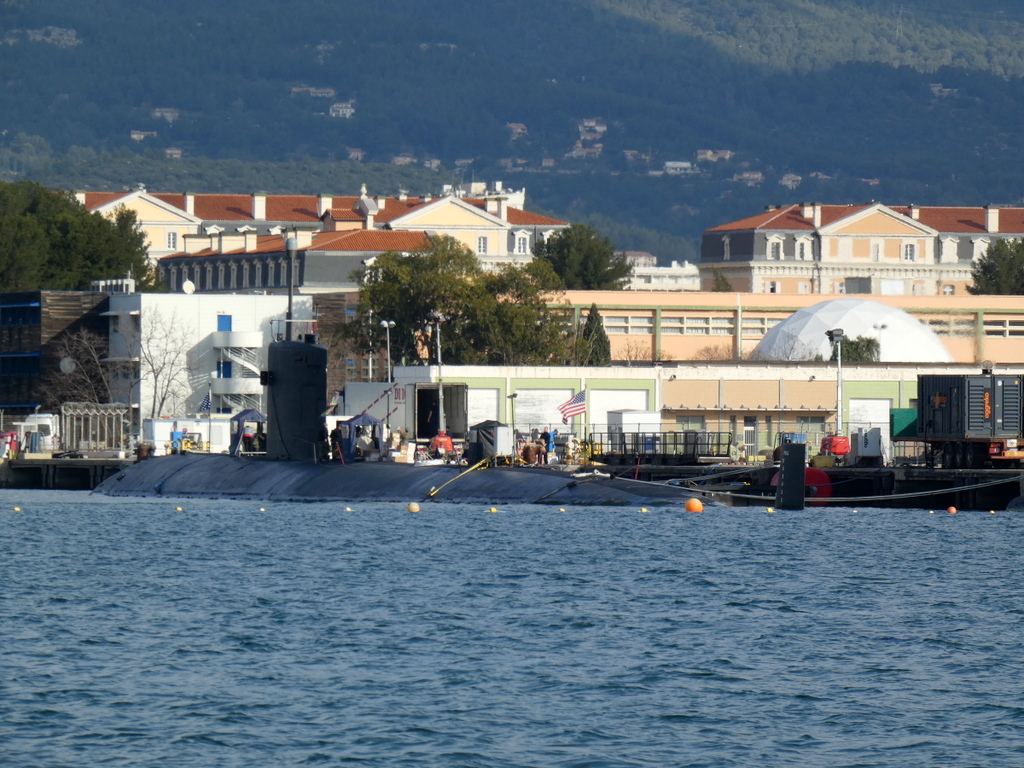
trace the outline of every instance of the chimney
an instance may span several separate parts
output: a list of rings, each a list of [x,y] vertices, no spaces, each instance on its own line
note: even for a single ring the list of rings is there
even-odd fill
[[[820,228],[822,221],[822,208],[821,204],[816,202],[811,205],[813,205],[812,212],[813,216],[812,223],[815,228]]]
[[[259,236],[257,231],[250,230],[245,232],[244,241],[244,251],[249,252],[255,250],[257,246]]]
[[[307,230],[295,230],[290,233],[284,233],[286,241],[290,237],[295,237],[297,244],[297,249],[302,250],[310,247],[313,242],[315,232],[312,230],[305,229]]]
[[[985,207],[985,222],[986,230],[991,233],[999,233],[999,208],[996,206],[991,204]]]
[[[387,202],[387,197],[383,196],[377,196],[376,200],[379,211],[384,210]]]
[[[86,192],[75,192],[75,198],[77,202],[83,206],[87,205],[86,204]]]
[[[503,192],[503,182],[499,181],[495,181],[494,186],[495,191],[499,193]]]
[[[246,240],[245,235],[238,233],[221,232],[219,235],[218,249],[220,253],[224,253],[244,248]]]
[[[322,216],[333,208],[333,197],[329,195],[320,195],[318,198],[318,206],[317,210],[318,214],[318,218]]]
[[[253,220],[266,220],[266,193],[256,193],[252,195],[252,216]]]
[[[217,236],[216,234],[198,234],[194,235],[186,234],[183,238],[183,251],[188,254],[194,254],[206,250],[213,249]]]
[[[920,220],[920,207],[916,205],[912,204],[909,207],[909,213],[910,217],[914,220]]]
[[[191,216],[195,216],[195,195],[191,193],[185,193],[184,198],[184,209],[187,214]]]

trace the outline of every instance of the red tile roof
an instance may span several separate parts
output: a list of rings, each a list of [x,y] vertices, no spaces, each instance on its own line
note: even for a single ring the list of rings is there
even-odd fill
[[[254,222],[252,194],[193,194],[193,214],[203,221],[229,221]],[[319,198],[314,195],[265,195],[266,214],[263,221],[278,222],[313,223],[318,222]],[[383,208],[375,215],[375,224],[384,225],[430,203],[444,198],[434,197],[428,200],[422,197],[386,197]],[[365,221],[365,215],[355,209],[360,196],[334,196],[331,200],[331,216],[337,221]],[[508,206],[507,215],[509,223],[516,226],[564,226],[566,222]],[[114,201],[131,193],[87,192],[86,207],[91,210]],[[185,195],[180,193],[147,193],[167,204],[185,211]],[[484,199],[463,199],[468,203],[482,209],[487,209]]]
[[[919,206],[918,220],[922,224],[943,233],[964,234],[987,234],[987,209],[983,207],[965,207]],[[814,230],[813,222],[802,215],[803,205],[789,206],[711,228],[707,232],[743,231],[756,229],[771,230]],[[998,234],[1024,234],[1024,208],[999,207]],[[860,204],[856,205],[820,205],[821,226],[826,226],[866,209],[871,205]],[[911,212],[910,206],[885,206],[902,215],[910,217]]]
[[[378,252],[395,251],[408,252],[418,250],[428,245],[429,241],[427,233],[420,231],[360,230],[352,230],[343,232],[324,233],[316,236],[312,246],[306,250],[315,251],[339,251]]]
[[[364,230],[351,230],[340,232],[316,233],[310,246],[299,250],[308,252],[329,251],[352,252],[382,252],[392,251],[409,252],[418,250],[428,245],[429,239],[426,232],[418,231]],[[284,241],[280,235],[258,236],[256,247],[249,250],[239,248],[222,251],[210,248],[192,253],[181,252],[165,256],[160,259],[195,258],[225,255],[276,253],[285,253]]]
[[[792,205],[784,208],[769,211],[737,221],[717,226],[708,230],[709,232],[740,231],[755,229],[784,229],[788,230],[801,229],[814,229],[813,224],[801,216],[801,205]]]

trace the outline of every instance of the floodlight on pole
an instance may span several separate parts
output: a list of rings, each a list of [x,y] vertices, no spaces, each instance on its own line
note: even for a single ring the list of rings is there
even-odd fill
[[[837,365],[837,400],[836,423],[836,434],[842,434],[843,385],[842,370],[842,342],[845,336],[843,329],[837,328],[825,332],[836,353]]]

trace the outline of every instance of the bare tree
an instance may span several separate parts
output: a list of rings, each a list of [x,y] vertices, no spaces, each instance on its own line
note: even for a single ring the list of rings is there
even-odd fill
[[[629,340],[620,347],[618,358],[630,365],[635,362],[650,362],[653,358],[650,343],[637,340]]]
[[[708,345],[701,348],[694,353],[693,358],[695,360],[713,361],[734,359],[733,353],[729,345]]]
[[[46,372],[42,378],[39,389],[40,399],[48,409],[53,409],[65,402],[109,403],[114,401],[117,379],[123,379],[129,372],[129,368],[122,363],[114,362],[108,359],[108,338],[104,335],[82,327],[57,337],[53,345],[53,353],[60,361],[59,366]]]
[[[190,375],[198,367],[195,357],[191,352],[192,345],[188,329],[178,319],[176,313],[165,315],[155,312],[147,314],[141,324],[138,316],[128,317],[116,331],[122,338],[119,343],[127,353],[127,357],[136,361],[135,373],[130,382],[129,392],[139,383],[149,401],[140,404],[140,416],[151,418],[172,415],[177,416],[185,413],[187,399],[191,392]]]

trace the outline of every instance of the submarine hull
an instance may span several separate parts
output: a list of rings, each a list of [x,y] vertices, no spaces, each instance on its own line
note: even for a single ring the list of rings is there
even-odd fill
[[[455,503],[539,503],[573,505],[683,504],[693,495],[677,487],[598,475],[576,476],[561,470],[538,467],[492,467],[471,471],[466,467],[447,465],[423,466],[368,462],[348,465],[238,457],[221,454],[194,454],[184,453],[155,458],[137,463],[101,483],[93,492],[111,496],[155,497],[160,496],[253,499],[320,502],[327,501],[436,502]]]

